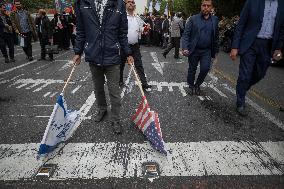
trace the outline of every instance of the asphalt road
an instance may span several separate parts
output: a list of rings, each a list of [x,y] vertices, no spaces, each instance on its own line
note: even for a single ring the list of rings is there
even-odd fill
[[[176,61],[170,53],[166,60],[161,56],[162,49],[155,47],[142,47],[141,49],[144,68],[149,84],[153,85],[152,90],[146,93],[151,109],[158,112],[163,136],[168,152],[167,157],[153,150],[144,137],[133,125],[131,118],[141,99],[141,95],[132,75],[130,76],[127,65],[124,74],[125,87],[120,90],[123,104],[122,113],[123,135],[114,135],[108,118],[97,124],[93,119],[96,112],[96,100],[93,91],[93,85],[88,65],[85,61],[77,67],[65,93],[68,109],[79,110],[83,112],[84,119],[71,139],[61,146],[44,162],[56,166],[50,178],[42,179],[35,176],[43,161],[36,159],[37,151],[42,138],[55,102],[72,68],[72,51],[63,51],[55,57],[55,62],[43,61],[37,61],[27,62],[21,48],[16,48],[16,63],[5,64],[3,58],[0,61],[0,188],[180,188],[184,189],[191,188],[201,189],[206,188],[228,188],[283,189],[284,185],[284,67],[271,67],[263,80],[252,88],[247,97],[249,116],[244,118],[235,113],[235,85],[238,73],[238,61],[232,62],[227,54],[220,52],[218,64],[214,66],[202,88],[201,96],[189,96],[186,92],[186,80],[188,64],[186,58]],[[151,181],[147,177],[142,170],[144,162],[156,162],[159,167],[159,177]],[[37,42],[34,46],[34,55],[37,59],[40,53],[39,46]]]

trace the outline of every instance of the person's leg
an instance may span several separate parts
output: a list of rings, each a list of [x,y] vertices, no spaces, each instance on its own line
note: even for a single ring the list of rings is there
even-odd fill
[[[179,58],[179,54],[180,42],[180,37],[176,37],[174,40],[175,53],[174,58]]]
[[[254,48],[255,47],[252,47],[243,54],[240,57],[239,74],[236,88],[237,104],[236,102],[237,107],[245,107],[245,99],[246,93],[249,88],[250,83],[252,76],[253,71],[255,66],[256,58],[256,52]]]
[[[1,36],[0,38],[0,49],[2,53],[4,58],[5,58],[5,63],[9,63],[9,59],[8,56],[5,42],[3,38]]]
[[[210,49],[206,51],[205,51],[201,54],[200,61],[200,72],[196,81],[195,86],[195,87],[199,88],[200,86],[204,81],[211,67],[211,51]]]
[[[172,48],[174,48],[175,45],[174,44],[175,41],[174,38],[171,38],[170,45],[164,50],[163,55],[166,59],[166,55],[170,52]]]
[[[14,42],[13,35],[11,34],[7,34],[7,38],[6,42],[9,50],[9,56],[12,62],[13,61],[14,62],[15,61],[14,58]]]
[[[96,100],[99,111],[103,111],[103,112],[107,110],[107,104],[105,96],[104,86],[105,82],[104,68],[94,65],[96,64],[90,63],[89,64],[90,70],[92,75],[92,79],[94,84],[94,88],[95,94],[97,100]]]
[[[146,88],[149,86],[146,79],[143,66],[141,56],[142,58],[139,45],[136,46],[132,47],[132,49],[134,61],[135,68],[139,77],[143,87]]]
[[[119,83],[118,83],[120,75],[120,66],[118,65],[114,65],[112,66],[108,66],[104,69],[106,69],[105,73],[107,80],[107,84],[109,92],[111,107],[111,120],[114,121],[120,121],[121,100],[120,93]]]
[[[32,51],[32,32],[28,32],[30,33],[27,33],[26,42],[25,40],[26,44],[25,45],[27,50],[27,54],[29,58],[29,61],[32,61],[33,60]]]
[[[257,83],[262,79],[265,77],[267,70],[271,62],[271,43],[267,40],[263,40],[257,39],[256,43],[257,53],[255,65],[253,71],[252,77],[251,79],[247,90],[249,90],[251,86],[255,85]]]
[[[187,82],[189,86],[189,88],[193,88],[194,86],[196,72],[199,60],[200,60],[200,56],[198,54],[194,53],[192,53],[188,58],[189,67],[188,68]]]

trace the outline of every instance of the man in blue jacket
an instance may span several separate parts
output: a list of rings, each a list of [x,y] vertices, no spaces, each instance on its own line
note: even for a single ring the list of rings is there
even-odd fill
[[[182,37],[182,43],[183,55],[188,56],[189,66],[188,71],[187,82],[189,86],[189,92],[192,96],[192,94],[200,95],[200,86],[204,81],[211,67],[211,61],[216,62],[216,55],[219,50],[218,44],[219,39],[218,35],[218,17],[211,15],[211,13],[213,6],[213,0],[201,0],[201,13],[198,14],[191,17],[187,23],[184,33]],[[197,68],[199,61],[200,63],[200,73],[195,83],[195,76]]]
[[[240,56],[239,75],[236,88],[237,102],[237,111],[239,115],[246,116],[247,114],[245,107],[245,99],[246,93],[250,88],[264,77],[271,62],[272,57],[276,59],[281,55],[281,47],[283,46],[283,42],[284,28],[284,0],[261,0],[255,1],[251,0],[247,0],[240,15],[240,19],[236,28],[232,45],[230,56],[235,61],[238,53]]]
[[[89,64],[92,75],[97,103],[99,110],[95,120],[97,122],[101,121],[107,113],[107,106],[104,88],[105,78],[106,76],[109,93],[111,106],[111,123],[115,133],[120,134],[122,131],[120,120],[120,116],[121,102],[119,86],[120,70],[121,59],[120,55],[122,50],[127,56],[128,64],[133,64],[133,58],[131,55],[131,51],[128,45],[128,41],[127,37],[128,31],[128,24],[125,6],[123,0],[77,0],[75,3],[75,11],[77,19],[76,23],[77,29],[77,34],[74,49],[75,55],[73,58],[74,64],[78,65],[81,61],[81,56],[84,51],[85,55],[85,59]]]

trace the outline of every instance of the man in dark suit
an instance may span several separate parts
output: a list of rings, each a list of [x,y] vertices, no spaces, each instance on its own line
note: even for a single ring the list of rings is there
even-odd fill
[[[280,0],[261,0],[255,1],[251,0],[247,0],[241,13],[240,19],[236,28],[232,45],[230,56],[235,61],[238,53],[240,56],[239,75],[236,88],[237,102],[237,111],[242,117],[247,115],[245,108],[245,99],[246,93],[250,88],[264,77],[271,62],[272,57],[276,59],[281,55],[281,48],[283,45],[283,37],[284,17],[284,1]]]
[[[53,34],[50,21],[48,17],[46,16],[46,12],[44,9],[40,9],[39,12],[39,16],[37,17],[35,22],[38,27],[38,36],[40,41],[41,51],[41,58],[37,60],[39,61],[46,60],[46,45],[51,45],[52,43],[52,38]],[[52,60],[53,62],[53,54],[48,54],[51,62]]]
[[[212,60],[216,61],[216,55],[219,50],[218,45],[219,41],[218,34],[218,17],[211,15],[211,11],[213,7],[213,3],[212,0],[202,0],[201,5],[201,13],[198,14],[191,17],[187,23],[182,39],[182,43],[183,55],[188,56],[189,65],[187,81],[189,86],[189,92],[192,96],[192,94],[200,95],[200,85],[202,84],[210,69]],[[200,63],[200,73],[195,83],[195,76],[197,68],[199,61]]]

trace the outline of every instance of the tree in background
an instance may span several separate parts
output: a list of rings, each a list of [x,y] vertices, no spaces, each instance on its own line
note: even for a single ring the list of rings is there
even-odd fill
[[[159,1],[160,3],[161,1],[161,8],[159,12],[159,14],[163,14],[167,3],[168,3],[168,9],[172,12],[180,12],[184,13],[186,17],[187,17],[191,15],[196,14],[200,12],[200,8],[201,0],[152,0],[153,3],[153,7],[155,7],[155,3]],[[247,0],[213,0],[216,11],[218,16],[222,16],[231,17],[235,15],[239,15],[242,7],[243,7],[244,3]],[[148,0],[148,4],[151,1],[151,0]]]

